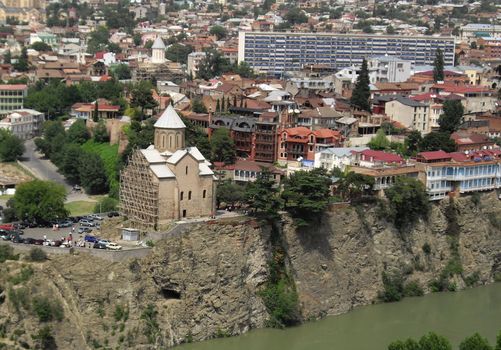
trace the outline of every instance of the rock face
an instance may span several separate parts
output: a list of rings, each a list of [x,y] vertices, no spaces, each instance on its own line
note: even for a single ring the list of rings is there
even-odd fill
[[[189,341],[197,341],[220,336],[241,334],[252,328],[264,327],[268,314],[258,293],[268,278],[269,262],[271,258],[270,227],[245,218],[224,222],[196,224],[189,231],[158,242],[149,256],[141,260],[122,263],[106,262],[84,254],[55,256],[42,263],[9,260],[0,266],[0,341],[12,348],[20,347],[25,343],[33,347],[34,340],[30,337],[49,324],[59,349],[89,349],[101,346],[122,349],[158,349]],[[448,204],[444,201],[434,205],[428,221],[416,223],[410,231],[399,232],[382,218],[378,218],[378,210],[374,206],[336,208],[325,216],[319,225],[297,230],[290,218],[284,217],[282,228],[283,243],[287,256],[287,266],[296,283],[303,319],[310,319],[346,312],[356,306],[373,303],[383,288],[381,276],[384,271],[398,270],[404,274],[406,280],[418,281],[427,291],[428,282],[440,275],[451,255],[450,242],[445,233],[448,223],[444,213]],[[483,195],[479,204],[467,197],[456,200],[459,229],[459,251],[465,277],[478,273],[478,283],[488,283],[501,276],[501,203],[494,194]],[[31,301],[37,296],[46,296],[64,309],[64,320],[44,322],[38,320]],[[31,266],[34,272],[27,280],[14,284],[12,277],[18,275],[24,265]],[[26,297],[14,296],[11,291],[24,288],[28,292]],[[466,286],[462,278],[455,278],[458,289]],[[15,298],[21,303],[16,311]],[[422,249],[426,242],[430,249]]]
[[[428,283],[439,275],[449,260],[451,254],[446,230],[448,222],[444,214],[449,201],[445,200],[437,204],[433,204],[428,222],[419,222],[409,231],[399,232],[382,218],[378,218],[377,209],[370,206],[357,209],[350,207],[335,209],[324,217],[321,223],[313,229],[297,229],[289,219],[284,222],[283,229],[289,257],[291,270],[295,279],[304,318],[313,319],[328,315],[344,313],[356,306],[369,304],[377,300],[378,292],[383,290],[382,275],[384,271],[401,271],[407,280],[417,281],[424,288],[425,292],[429,291]],[[479,283],[490,283],[501,270],[501,230],[499,226],[501,219],[501,202],[492,194],[483,195],[480,203],[475,205],[471,198],[465,197],[454,200],[458,210],[459,236],[459,251],[465,277],[475,273],[479,273]],[[456,282],[458,288],[464,288],[464,282],[460,278]],[[422,249],[426,242],[431,248],[428,254]]]

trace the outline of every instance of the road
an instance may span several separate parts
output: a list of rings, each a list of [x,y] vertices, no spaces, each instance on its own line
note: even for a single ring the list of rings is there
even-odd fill
[[[40,179],[53,181],[62,185],[66,188],[68,194],[66,202],[79,201],[94,201],[82,192],[72,192],[72,186],[67,181],[64,176],[59,173],[56,166],[49,160],[44,158],[36,151],[36,147],[33,139],[25,141],[25,152],[23,155],[22,161],[20,161],[21,165],[25,167],[36,177]]]

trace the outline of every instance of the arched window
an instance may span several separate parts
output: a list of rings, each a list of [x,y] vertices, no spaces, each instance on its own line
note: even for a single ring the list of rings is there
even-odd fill
[[[163,134],[161,136],[161,146],[162,148],[166,148],[166,136],[167,135]]]
[[[181,137],[180,133],[177,133],[176,136],[176,148],[182,147],[181,146]]]
[[[169,148],[172,148],[173,146],[173,136],[171,135],[169,135]]]
[[[184,192],[180,192],[180,200],[182,201],[184,196]]]
[[[188,166],[186,166],[185,169],[185,173],[187,176],[188,172]]]
[[[206,190],[203,190],[203,198],[206,198]]]
[[[193,192],[189,191],[188,196],[188,200],[191,200],[191,197],[192,193]]]

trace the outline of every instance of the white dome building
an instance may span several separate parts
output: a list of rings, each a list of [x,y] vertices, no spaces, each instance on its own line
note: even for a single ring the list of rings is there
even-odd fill
[[[165,53],[166,46],[160,36],[158,36],[155,40],[152,46],[152,58],[151,62],[154,64],[162,64],[166,62]]]

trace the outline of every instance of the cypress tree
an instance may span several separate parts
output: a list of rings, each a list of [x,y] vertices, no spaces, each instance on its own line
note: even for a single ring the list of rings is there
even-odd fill
[[[94,122],[98,122],[99,118],[98,105],[98,101],[96,100],[94,109],[93,116],[92,118]]]
[[[370,82],[368,72],[367,61],[364,59],[362,63],[361,71],[360,71],[354,90],[353,89],[351,100],[350,99],[351,104],[363,110],[370,112],[370,105],[369,101],[370,95],[370,90],[369,86]]]
[[[220,112],[221,111],[220,104],[220,100],[218,99],[216,103],[216,112]]]
[[[441,49],[437,49],[435,56],[434,63],[433,77],[435,82],[444,80],[444,58]]]

